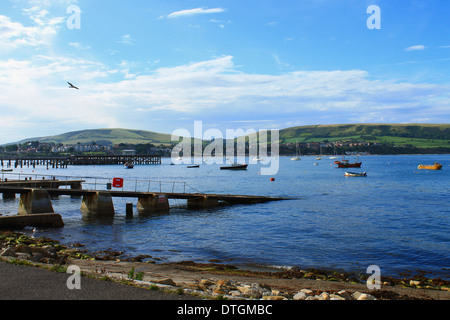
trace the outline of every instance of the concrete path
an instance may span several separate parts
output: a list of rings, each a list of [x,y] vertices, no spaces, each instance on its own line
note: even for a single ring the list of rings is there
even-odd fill
[[[184,295],[170,294],[159,291],[154,291],[130,286],[110,281],[104,281],[88,277],[81,277],[81,289],[68,289],[67,285],[67,281],[72,274],[62,273],[46,270],[42,268],[29,266],[20,266],[5,262],[0,261],[0,300],[182,300],[199,299],[194,297]]]

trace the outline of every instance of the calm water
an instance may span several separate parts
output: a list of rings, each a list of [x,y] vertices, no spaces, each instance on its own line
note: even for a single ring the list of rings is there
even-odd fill
[[[186,209],[184,200],[171,200],[171,213],[144,217],[139,217],[135,210],[133,219],[125,219],[125,202],[137,203],[135,199],[113,198],[116,214],[114,220],[104,221],[82,218],[80,211],[81,200],[63,196],[53,200],[54,211],[63,215],[66,227],[56,230],[39,230],[37,234],[60,240],[63,244],[82,243],[91,251],[106,249],[124,250],[130,256],[145,254],[160,258],[165,262],[187,260],[202,262],[215,259],[235,265],[295,266],[345,270],[365,273],[368,265],[377,264],[384,275],[396,275],[400,272],[423,270],[449,279],[450,255],[450,155],[412,155],[406,156],[362,156],[362,169],[346,169],[350,171],[367,171],[368,177],[343,177],[345,169],[338,169],[327,156],[318,161],[313,157],[304,157],[299,161],[290,161],[290,157],[280,157],[280,169],[273,182],[269,176],[259,175],[261,164],[249,165],[247,171],[221,171],[218,165],[203,165],[195,169],[180,165],[170,166],[170,159],[163,159],[163,166],[136,166],[131,171],[119,166],[88,166],[46,170],[38,166],[33,173],[76,176],[134,179],[148,179],[169,181],[186,181],[190,187],[201,192],[286,196],[297,198],[293,200],[252,205],[242,205],[195,211]],[[1,201],[0,214],[13,214],[17,213],[18,199]],[[438,161],[445,166],[439,171],[417,170],[417,164]],[[180,191],[182,184],[162,184],[164,191]],[[32,173],[33,168],[22,168],[15,172]],[[158,183],[152,182],[152,187],[159,187]]]

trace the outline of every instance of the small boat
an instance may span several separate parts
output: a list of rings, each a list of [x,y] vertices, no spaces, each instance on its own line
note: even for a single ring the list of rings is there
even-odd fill
[[[343,168],[358,167],[358,168],[361,167],[362,162],[358,162],[358,156],[356,162],[352,163],[348,162],[350,161],[346,159],[342,159],[341,161],[335,161],[335,163],[337,163],[339,168]]]
[[[347,160],[343,160],[338,163],[338,167],[341,168],[358,167],[358,168],[361,167],[362,162],[357,162],[351,163]]]
[[[345,171],[344,176],[353,177],[365,177],[367,176],[366,172],[357,173],[351,172],[346,172]]]
[[[436,162],[432,165],[418,165],[418,169],[422,169],[437,170],[441,170],[443,165],[442,165],[437,162]]]
[[[321,160],[321,157],[320,156],[315,159],[317,160]]]
[[[230,166],[223,166],[219,168],[222,170],[246,170],[246,169],[248,165],[249,164],[233,164]]]
[[[262,158],[260,157],[256,157],[252,159],[255,161],[262,161]]]
[[[313,165],[318,165],[318,163],[313,163]]]
[[[299,155],[299,147],[297,142],[296,147],[296,155],[291,157],[290,160],[295,161],[299,161],[300,159],[298,155]]]
[[[3,169],[0,171],[5,172],[11,172],[14,170],[12,169]]]
[[[127,169],[132,169],[134,166],[134,164],[126,162],[125,161],[124,167]]]
[[[187,168],[199,168],[199,165],[188,165]]]

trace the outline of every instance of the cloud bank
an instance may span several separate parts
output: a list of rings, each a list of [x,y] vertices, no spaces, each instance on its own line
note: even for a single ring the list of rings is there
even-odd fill
[[[124,74],[121,81],[111,81],[121,73],[121,69],[110,69],[106,66],[89,60],[42,56],[37,56],[32,60],[20,60],[10,59],[0,62],[0,91],[4,93],[0,97],[0,113],[7,115],[7,122],[3,121],[3,127],[16,131],[22,126],[34,125],[35,129],[48,132],[50,128],[62,132],[90,127],[121,127],[154,130],[170,133],[177,128],[190,126],[196,120],[231,128],[237,123],[259,126],[284,128],[292,125],[342,122],[343,116],[347,123],[354,122],[414,122],[419,119],[425,122],[437,122],[449,116],[448,87],[431,84],[418,84],[403,82],[372,80],[365,70],[297,71],[275,75],[243,73],[234,65],[232,55],[228,55],[208,60],[169,68],[160,68],[151,73],[129,77]],[[82,90],[69,90],[66,85],[66,80],[73,80]],[[158,120],[166,122],[165,127],[157,127]],[[424,107],[428,118],[423,119]]]
[[[196,8],[194,9],[190,9],[178,11],[170,13],[167,17],[170,18],[174,18],[190,16],[208,14],[220,13],[226,11],[222,8],[218,8],[206,9],[200,8]]]

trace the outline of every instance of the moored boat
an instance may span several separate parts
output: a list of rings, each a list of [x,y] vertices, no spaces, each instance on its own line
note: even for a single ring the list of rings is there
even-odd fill
[[[434,170],[438,170],[442,169],[442,165],[437,162],[436,162],[432,165],[418,165],[418,169],[423,169]]]
[[[345,171],[344,176],[353,177],[365,177],[367,176],[366,172],[355,173],[353,172],[346,172]]]
[[[338,164],[337,162],[339,168],[343,168],[358,167],[358,168],[361,167],[362,162],[358,162],[350,163],[348,160],[344,159],[345,160],[341,160]]]
[[[233,164],[229,166],[223,166],[219,168],[222,170],[246,170],[246,169],[248,165],[249,164]]]
[[[124,166],[126,169],[130,169],[134,167],[134,164],[126,162],[125,162]]]

